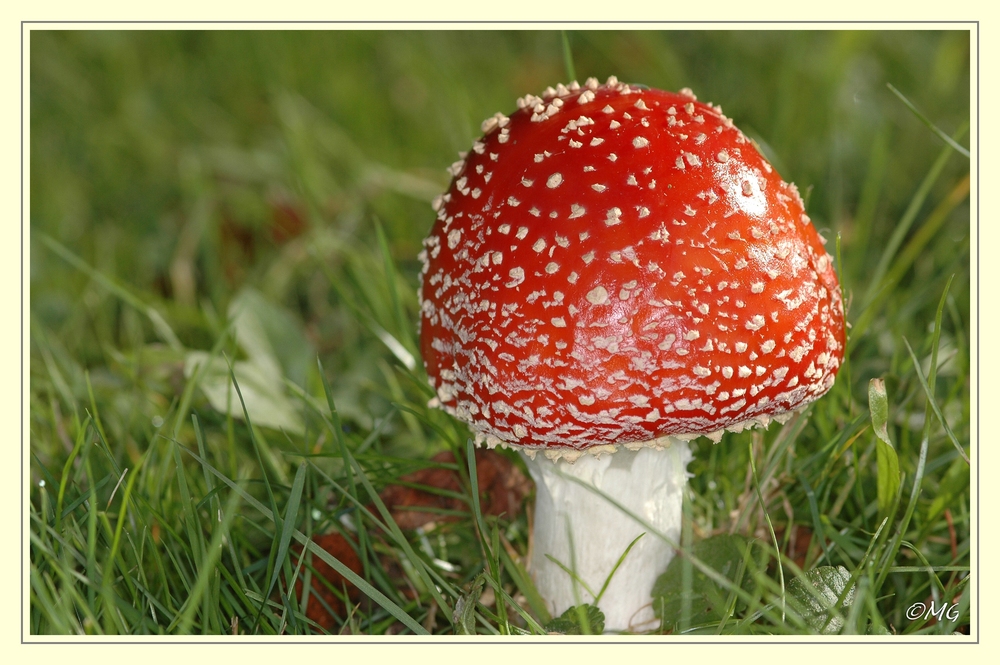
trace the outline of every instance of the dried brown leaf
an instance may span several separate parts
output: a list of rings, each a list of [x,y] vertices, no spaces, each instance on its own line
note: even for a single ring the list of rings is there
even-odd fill
[[[334,632],[337,625],[335,616],[344,617],[347,611],[342,596],[345,591],[350,603],[357,603],[360,599],[360,591],[338,572],[318,557],[313,556],[311,563],[314,571],[305,615],[329,632]],[[313,536],[313,541],[354,572],[360,575],[362,571],[361,562],[354,548],[347,538],[339,533]],[[295,591],[297,597],[301,598],[303,593],[303,582],[301,574],[296,583]],[[330,586],[340,591],[340,595],[333,592]],[[297,545],[296,550],[301,551],[301,547]]]
[[[457,471],[439,466],[432,466],[404,476],[399,480],[406,484],[389,485],[379,495],[400,527],[406,529],[418,528],[432,522],[454,521],[460,518],[456,513],[469,513],[469,506],[459,498],[434,491],[438,490],[449,493],[461,493],[462,489]],[[481,496],[481,507],[483,514],[497,516],[504,514],[511,518],[519,515],[523,501],[531,489],[531,482],[507,457],[488,449],[476,449],[477,478]],[[453,464],[456,460],[450,451],[445,451],[433,457],[431,461],[440,464]]]

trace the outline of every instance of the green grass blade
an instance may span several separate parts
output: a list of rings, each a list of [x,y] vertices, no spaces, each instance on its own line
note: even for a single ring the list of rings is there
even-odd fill
[[[338,446],[347,479],[350,496],[356,499],[358,495],[355,479],[354,469],[348,460],[349,455],[338,410],[334,401],[331,387],[328,381],[321,361],[317,357],[317,365],[329,411],[329,420],[324,419]],[[359,542],[359,550],[363,556],[361,556],[363,571],[365,578],[370,577],[370,568],[368,557],[363,555],[368,551],[368,536],[363,519],[359,516],[356,520],[356,524]]]
[[[568,81],[576,81],[577,79],[570,43],[568,32],[565,30],[560,30],[563,60],[566,71]]]
[[[380,221],[376,218],[375,223],[376,235],[387,284],[387,289],[389,293],[396,326],[396,334],[402,338],[403,346],[412,353],[415,349],[412,338],[412,325],[405,311],[397,289],[398,271],[391,254],[390,246],[383,227]],[[415,363],[406,365],[411,372],[415,367]]]
[[[276,558],[276,562],[282,562],[286,560],[289,546],[294,531],[300,502],[306,478],[307,463],[301,462],[298,467],[294,478],[282,523]],[[276,564],[269,580],[266,596],[270,596],[278,579],[280,571],[280,564]]]
[[[202,596],[205,592],[209,585],[210,579],[215,572],[223,551],[223,540],[229,534],[232,523],[237,515],[241,496],[239,492],[232,492],[223,509],[221,522],[216,524],[213,535],[199,567],[199,574],[195,581],[191,593],[179,618],[177,632],[182,635],[190,634],[191,628]]]
[[[162,339],[175,351],[182,351],[184,347],[162,315],[157,309],[145,303],[126,288],[113,279],[96,270],[55,239],[43,233],[38,235],[44,245],[67,262],[93,279],[111,293],[147,317]]]
[[[55,512],[55,527],[57,531],[61,531],[62,509],[66,491],[72,471],[73,463],[76,458],[79,454],[85,440],[89,427],[92,418],[88,415],[79,430],[77,438],[73,448],[64,465],[60,479]]]
[[[894,229],[893,233],[885,247],[874,270],[869,275],[869,288],[864,299],[865,306],[871,303],[877,291],[883,288],[882,281],[891,263],[931,190],[947,163],[953,151],[947,146],[941,152],[917,189],[901,219]],[[957,138],[964,134],[965,127],[955,134]]]
[[[887,87],[903,102],[912,113],[936,135],[940,138],[953,149],[968,158],[972,157],[969,150],[958,144],[956,140],[949,136],[935,125],[921,112],[896,88],[890,83],[886,83]]]
[[[812,565],[818,566],[822,563],[824,558],[828,555],[829,549],[823,546],[827,539],[825,533],[825,528],[823,522],[820,517],[820,513],[815,491],[803,475],[799,474],[798,478],[799,482],[802,486],[808,502],[814,535],[814,539],[820,544],[821,551],[820,555]]]
[[[636,538],[631,541],[622,554],[617,560],[611,571],[605,580],[601,588],[594,598],[593,604],[597,605],[613,578],[615,573],[624,561],[632,548],[646,533],[644,532],[639,534]]]
[[[855,321],[849,351],[853,350],[855,341],[860,339],[879,311],[878,305],[891,294],[893,289],[913,265],[933,237],[947,220],[950,213],[968,196],[970,189],[970,178],[967,173],[950,191],[932,212],[900,253],[892,267],[882,279],[877,292],[873,294]],[[873,279],[872,284],[877,284]]]
[[[184,517],[184,525],[187,535],[187,544],[191,548],[196,559],[203,559],[205,555],[203,535],[198,525],[199,520],[193,499],[188,485],[186,472],[178,448],[174,447],[173,453],[175,460],[176,473],[181,499],[181,507]]]
[[[596,594],[583,579],[579,577],[573,568],[559,560],[550,554],[546,553],[545,555],[547,559],[556,565],[568,575],[569,575],[573,582],[581,587],[590,595],[591,599],[596,598]],[[577,605],[581,604],[581,599],[576,598]]]
[[[354,315],[358,321],[377,337],[398,360],[410,371],[416,370],[418,363],[409,350],[378,323],[374,315],[362,308],[348,292],[326,264],[320,263],[319,267],[326,275],[330,284],[340,299]]]
[[[453,586],[445,580],[423,561],[414,551],[406,538],[402,533],[392,516],[354,457],[348,452],[349,462],[356,470],[358,477],[382,518],[394,542],[404,553],[409,561],[413,566],[425,587],[437,603],[439,608],[445,612],[446,616],[450,615],[451,606],[445,600],[438,590],[439,586],[451,595],[455,593]]]
[[[948,438],[957,451],[967,464],[972,464],[967,454],[964,450],[941,411],[926,378],[924,377],[917,358],[908,341],[904,337],[903,341],[914,365],[914,372],[925,394],[929,410],[931,410],[941,424]]]
[[[754,461],[753,446],[752,441],[749,445],[749,458],[750,468],[754,484],[755,493],[761,510],[763,513],[777,558],[777,568],[779,576],[781,596],[781,612],[782,620],[785,621],[786,611],[786,601],[784,572],[781,560],[781,551],[774,531],[773,526],[762,495]]]
[[[931,360],[928,377],[924,382],[919,366],[915,364],[918,378],[921,382],[931,407],[948,434],[951,441],[967,464],[971,464],[970,459],[956,439],[933,397],[938,367],[938,352],[943,320],[943,312],[954,278],[954,274],[948,278],[946,283],[936,311],[934,330],[931,341]]]
[[[538,617],[542,625],[547,624],[552,618],[548,611],[545,603],[524,567],[511,554],[505,545],[500,554],[505,570],[511,577],[516,587],[525,597],[531,610]],[[517,604],[512,602],[512,607],[519,612],[523,611]]]
[[[499,549],[499,534],[495,523],[492,530],[487,531],[485,521],[482,514],[474,442],[467,438],[465,451],[468,468],[472,508],[475,521],[480,538],[480,544],[485,554],[491,586],[501,587],[501,580]],[[497,596],[497,609],[501,624],[500,629],[500,634],[510,634],[505,603],[502,597]],[[491,534],[490,541],[487,545],[487,533]]]
[[[261,453],[261,446],[258,440],[237,379],[235,375],[233,364],[227,355],[226,359],[229,366],[230,378],[234,386],[243,411],[247,428],[262,476],[264,486],[265,486],[270,508],[270,513],[277,529],[281,530],[282,524],[279,516],[273,491]],[[267,575],[269,579],[275,567],[274,558],[278,548],[278,533],[276,529],[273,539],[271,552],[268,558],[268,566]],[[251,632],[255,632],[260,619],[260,612],[264,610],[262,604],[255,619]]]

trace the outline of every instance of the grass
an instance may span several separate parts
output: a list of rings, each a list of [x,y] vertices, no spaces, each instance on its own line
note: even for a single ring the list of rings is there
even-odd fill
[[[482,118],[513,107],[516,97],[565,79],[567,60],[579,77],[609,75],[671,90],[687,86],[724,109],[807,199],[810,215],[836,257],[851,327],[848,358],[831,393],[785,426],[695,442],[679,573],[683,596],[662,631],[773,636],[826,632],[904,636],[966,634],[975,623],[970,604],[970,458],[975,453],[971,415],[969,158],[969,37],[961,32],[265,32],[35,32],[31,37],[30,402],[30,612],[24,617],[31,635],[543,634],[550,620],[524,568],[529,529],[528,511],[497,518],[483,513],[466,429],[432,408],[417,348],[416,255],[433,218],[428,201],[448,184],[444,167],[471,144]],[[425,530],[402,530],[378,492],[444,449],[456,454],[467,511]],[[323,602],[345,605],[330,627],[317,624],[295,582],[308,589],[321,560],[362,591],[330,584]],[[348,535],[361,566],[358,573],[310,539],[330,532]],[[730,567],[701,555],[700,542],[742,536]],[[594,628],[583,608],[554,626]],[[884,408],[869,408],[871,379],[884,383]],[[917,603],[950,608],[938,617],[912,616]],[[711,595],[722,609],[707,620],[694,611]]]

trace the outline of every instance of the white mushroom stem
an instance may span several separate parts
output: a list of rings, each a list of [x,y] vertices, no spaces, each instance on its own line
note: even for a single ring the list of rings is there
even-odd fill
[[[584,455],[571,462],[563,458],[554,461],[542,455],[524,456],[537,488],[534,517],[531,569],[535,584],[554,617],[578,603],[592,603],[630,543],[645,532],[621,564],[597,604],[605,616],[605,630],[641,632],[657,628],[658,621],[653,613],[651,591],[656,578],[665,571],[680,537],[683,493],[688,475],[685,469],[692,457],[687,442],[670,436],[668,448],[643,447],[637,450],[620,449],[612,454]],[[550,556],[575,572],[591,591],[576,582]]]

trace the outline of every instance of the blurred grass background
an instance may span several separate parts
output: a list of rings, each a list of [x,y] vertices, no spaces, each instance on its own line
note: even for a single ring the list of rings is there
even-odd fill
[[[114,542],[121,469],[141,467],[130,499],[171,530],[202,520],[212,484],[206,474],[197,509],[182,504],[170,438],[205,455],[231,478],[260,478],[266,469],[282,497],[294,489],[296,454],[327,455],[338,435],[323,429],[325,377],[352,451],[361,454],[377,485],[464,438],[459,429],[425,410],[419,370],[405,367],[416,348],[418,250],[434,218],[428,203],[449,182],[445,168],[478,137],[480,120],[568,77],[558,31],[247,31],[31,32],[30,219],[32,530],[42,533],[66,516],[53,512],[52,483],[63,483],[66,505],[79,496],[80,565],[92,573],[99,557],[102,518]],[[969,254],[968,159],[950,151],[886,86],[892,83],[936,128],[968,145],[970,45],[966,31],[584,31],[567,33],[577,77],[608,77],[673,90],[690,86],[701,100],[718,103],[805,198],[810,215],[833,253],[839,236],[842,280],[852,324],[849,360],[832,394],[814,408],[802,445],[817,461],[785,448],[772,467],[768,506],[783,513],[786,547],[798,524],[821,529],[806,510],[802,476],[812,479],[827,524],[862,550],[875,527],[874,437],[857,418],[867,412],[869,378],[885,377],[891,402],[890,431],[909,493],[923,437],[929,439],[923,501],[907,536],[934,565],[968,567],[968,470],[940,422],[933,421],[904,337],[937,381],[937,406],[962,446],[970,445]],[[222,619],[161,620],[178,589],[192,589],[199,569],[194,551],[176,550],[178,573],[144,587],[161,602],[161,618],[149,621],[141,592],[112,602],[116,582],[60,579],[74,564],[40,540],[33,544],[33,631],[172,632],[180,625],[205,632],[229,630]],[[748,435],[699,448],[691,471],[721,471],[714,481],[693,481],[696,533],[755,532],[762,523],[745,503]],[[246,391],[260,399],[248,414],[263,429],[259,448],[241,424],[242,410],[225,396],[226,366],[194,375],[213,351],[267,371]],[[951,571],[938,585],[894,573],[879,599],[883,622],[902,632],[907,601],[959,588],[967,576]],[[256,534],[237,518],[232,528],[245,530],[232,564],[250,578],[276,566],[266,550],[271,534]],[[86,607],[129,604],[147,619],[112,619],[96,609],[88,624],[74,599],[60,616],[57,589],[76,585]],[[133,522],[137,564],[160,544]],[[325,509],[324,483],[311,475],[302,499]],[[937,305],[952,274],[938,345],[931,347]],[[835,558],[814,541],[809,559]],[[849,545],[838,546],[846,562],[862,558]],[[253,323],[233,324],[238,310],[252,312]],[[91,494],[105,516],[87,517]],[[215,594],[216,603],[251,603]],[[328,473],[345,470],[323,458]],[[86,453],[99,440],[102,454]]]

